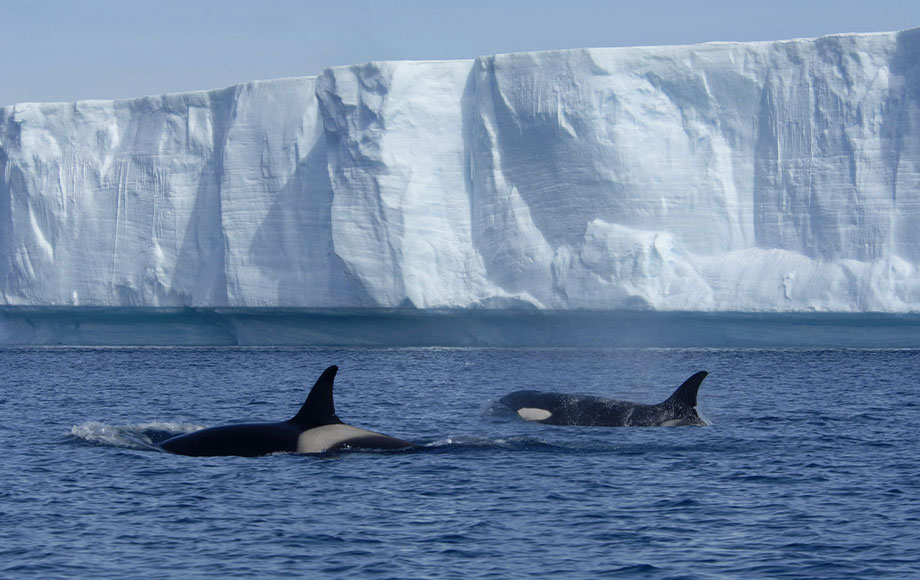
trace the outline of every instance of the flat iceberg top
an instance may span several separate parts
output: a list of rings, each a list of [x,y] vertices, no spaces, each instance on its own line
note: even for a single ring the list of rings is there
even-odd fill
[[[812,43],[821,39],[879,37],[890,37],[910,32],[916,29],[909,29],[904,31],[863,32],[855,33],[836,33],[815,37],[806,37],[769,41],[712,41],[690,44],[594,47],[542,50],[522,52],[500,53],[467,59],[432,60],[428,59],[412,59],[393,61],[373,61],[363,64],[334,66],[326,70],[349,69],[366,66],[407,65],[405,66],[445,63],[466,63],[472,65],[476,60],[525,56],[535,57],[560,55],[565,53],[591,51],[600,52],[625,52],[636,51],[647,54],[675,52],[685,52],[689,50],[703,50],[707,47],[740,46],[776,46],[785,43]],[[315,79],[317,75],[308,75],[267,79],[250,81],[220,89],[203,89],[194,91],[176,92],[121,99],[86,99],[75,101],[48,102],[42,101],[29,101],[0,106],[0,110],[7,109],[40,107],[69,107],[85,105],[96,105],[108,103],[127,103],[139,100],[188,96],[197,94],[202,95],[237,89],[244,86],[279,84],[290,82],[307,81]]]
[[[316,77],[256,81],[223,89],[121,100],[11,105],[0,109],[0,304],[12,306],[387,308],[515,308],[607,310],[917,312],[920,303],[920,33],[916,31],[837,35],[790,41],[583,49],[497,55],[468,60],[379,62],[328,69]]]

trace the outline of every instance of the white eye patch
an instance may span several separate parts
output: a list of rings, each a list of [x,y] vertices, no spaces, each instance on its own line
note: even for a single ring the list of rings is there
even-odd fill
[[[541,421],[550,418],[553,414],[549,411],[544,409],[523,407],[517,410],[517,414],[522,418],[529,421]]]

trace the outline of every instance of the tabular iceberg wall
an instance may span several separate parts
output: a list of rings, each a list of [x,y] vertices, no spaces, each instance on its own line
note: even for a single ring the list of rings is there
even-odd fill
[[[0,304],[42,306],[396,307],[445,308],[532,306],[548,309],[571,309],[920,311],[920,29],[902,32],[761,43],[716,43],[693,46],[571,50],[494,56],[465,61],[376,63],[329,69],[318,77],[256,82],[221,90],[117,101],[17,105],[0,108]]]

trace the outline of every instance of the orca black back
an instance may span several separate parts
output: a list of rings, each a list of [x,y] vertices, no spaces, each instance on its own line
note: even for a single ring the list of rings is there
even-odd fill
[[[160,448],[176,454],[195,456],[257,456],[275,453],[321,453],[343,449],[401,449],[412,447],[413,443],[345,424],[336,415],[333,396],[334,380],[339,367],[332,365],[327,368],[316,381],[300,410],[289,420],[277,422],[234,424],[212,427],[174,437],[161,443]]]
[[[706,425],[696,411],[698,391],[703,380],[708,374],[705,370],[692,375],[664,401],[657,404],[645,404],[588,395],[544,392],[528,390],[516,391],[501,398],[499,402],[512,409],[522,418],[529,421],[555,425],[600,426],[671,426]]]

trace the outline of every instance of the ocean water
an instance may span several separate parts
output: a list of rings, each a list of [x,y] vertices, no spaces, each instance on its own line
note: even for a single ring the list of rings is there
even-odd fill
[[[0,578],[91,577],[95,578],[284,577],[436,578],[591,577],[658,578],[920,578],[920,350],[829,349],[245,348],[241,347],[123,348],[22,347],[0,349]],[[401,452],[344,452],[319,456],[277,455],[255,458],[188,458],[159,451],[155,443],[178,432],[230,422],[286,419],[296,412],[316,377],[329,364],[340,365],[335,391],[338,414],[346,422],[414,441],[420,448]],[[577,428],[525,423],[494,403],[503,393],[525,388],[595,394],[658,403],[692,373],[703,368],[711,373],[701,388],[698,407],[710,426],[674,428]]]

